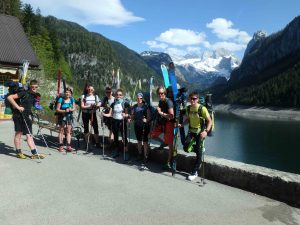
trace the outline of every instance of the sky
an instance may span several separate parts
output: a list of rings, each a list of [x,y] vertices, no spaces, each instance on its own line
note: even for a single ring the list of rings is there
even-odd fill
[[[62,0],[23,0],[23,3],[28,3],[32,5],[35,10],[38,6],[43,16],[51,15],[61,19],[75,22],[83,26],[90,31],[96,32],[101,34],[109,39],[117,41],[125,45],[129,48],[139,53],[146,51],[152,51],[165,52],[171,55],[183,56],[187,54],[200,55],[205,51],[210,51],[222,48],[232,52],[241,60],[248,42],[256,31],[261,30],[265,31],[268,35],[281,30],[291,21],[300,14],[300,0],[190,0]]]

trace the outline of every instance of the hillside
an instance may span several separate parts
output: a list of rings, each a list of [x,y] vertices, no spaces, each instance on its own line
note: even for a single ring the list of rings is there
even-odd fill
[[[213,90],[215,95],[215,99],[219,102],[234,104],[239,104],[265,106],[300,107],[300,92],[298,91],[300,76],[300,17],[297,17],[292,21],[282,30],[269,36],[258,39],[255,43],[251,42],[251,46],[247,50],[240,66],[231,73],[230,79],[226,85],[217,86]]]
[[[151,76],[157,77],[157,75],[143,60],[137,53],[129,49],[125,46],[115,41],[109,40],[100,34],[87,31],[86,29],[75,23],[57,19],[53,17],[46,17],[44,20],[46,26],[50,29],[55,31],[65,58],[69,63],[73,76],[77,80],[77,84],[80,85],[85,78],[88,71],[90,75],[90,82],[94,83],[96,88],[99,90],[103,90],[106,85],[112,85],[112,71],[120,70],[121,87],[125,89],[128,92],[132,92],[135,83],[138,79],[149,80]]]

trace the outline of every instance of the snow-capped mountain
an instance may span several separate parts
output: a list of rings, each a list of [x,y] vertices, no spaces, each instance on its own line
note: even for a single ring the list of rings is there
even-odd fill
[[[155,69],[160,74],[160,64],[163,63],[167,64],[173,60],[175,64],[176,72],[177,77],[179,77],[181,81],[185,81],[194,84],[198,83],[202,88],[206,88],[212,85],[216,81],[218,77],[224,77],[228,80],[233,69],[239,66],[240,62],[234,55],[223,49],[221,49],[214,51],[210,52],[206,51],[199,56],[194,54],[192,55],[187,55],[183,56],[173,55],[169,56],[167,53],[153,52],[149,51],[141,53],[141,55],[148,65]]]
[[[240,62],[234,55],[223,49],[221,49],[211,52],[203,52],[201,56],[197,57],[185,57],[180,60],[174,60],[176,67],[184,77],[186,81],[191,83],[195,83],[200,82],[203,86],[207,87],[211,86],[218,77],[224,77],[228,80],[233,69],[239,66]]]

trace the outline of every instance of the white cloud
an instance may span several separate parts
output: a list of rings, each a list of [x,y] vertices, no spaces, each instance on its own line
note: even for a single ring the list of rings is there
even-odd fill
[[[40,7],[42,15],[52,15],[62,19],[69,20],[76,22],[84,26],[93,24],[117,26],[123,26],[135,22],[142,21],[145,19],[140,17],[136,16],[131,12],[125,9],[120,0],[62,0],[64,1],[58,0],[45,1],[35,0],[25,0],[24,3],[29,3],[35,8]]]
[[[202,31],[201,33],[190,30],[180,29],[176,29],[172,28],[168,30],[162,33],[161,33],[159,37],[155,38],[156,41],[158,41],[177,46],[194,45],[199,44],[205,40],[205,35]]]
[[[210,49],[216,50],[222,48],[228,50],[232,52],[234,52],[242,50],[246,48],[246,45],[245,44],[241,44],[232,42],[217,42],[213,44],[210,47]]]
[[[210,23],[206,24],[206,28],[207,27],[213,30],[212,31],[219,39],[224,40],[234,39],[236,41],[240,43],[243,43],[248,42],[251,38],[245,31],[241,31],[237,29],[234,29],[232,28],[233,24],[230,20],[227,20],[223,18],[215,18],[217,19],[213,19]]]
[[[190,46],[186,48],[186,49],[187,54],[197,55],[201,55],[201,48],[200,47],[196,47]]]
[[[150,47],[148,48],[164,49],[165,49],[169,46],[167,44],[163,43],[159,43],[156,41],[148,41],[144,42]]]
[[[173,48],[167,48],[166,51],[167,53],[173,56],[173,55],[178,56],[183,56],[187,54],[185,53],[187,53],[185,49]]]

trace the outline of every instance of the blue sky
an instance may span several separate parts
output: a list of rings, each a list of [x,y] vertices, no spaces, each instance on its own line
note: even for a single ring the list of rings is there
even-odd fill
[[[110,39],[118,41],[139,53],[148,50],[166,52],[172,55],[184,55],[189,53],[201,55],[202,51],[210,51],[219,48],[224,48],[235,53],[241,59],[247,44],[256,30],[263,30],[270,34],[282,29],[294,18],[300,14],[300,0],[211,0],[207,1],[197,0],[62,0],[24,0],[23,3],[29,3],[35,8],[40,7],[43,16],[52,15],[58,18],[73,21],[83,26],[89,30],[99,33]]]

